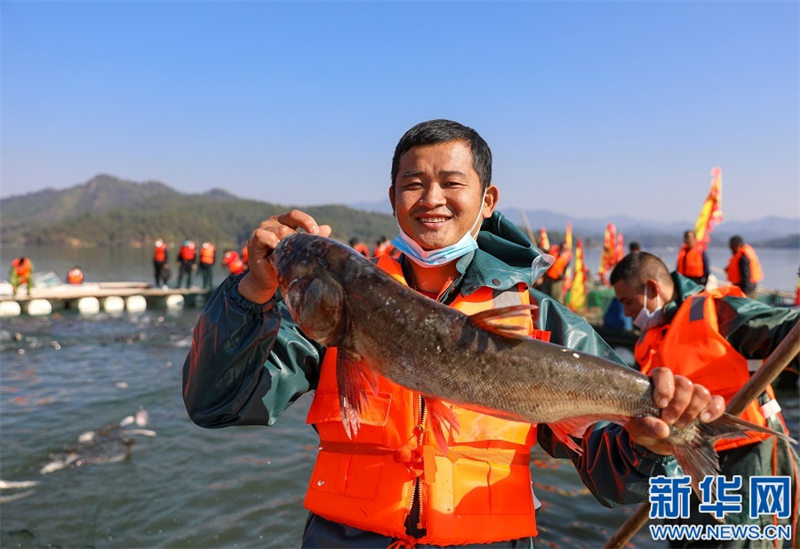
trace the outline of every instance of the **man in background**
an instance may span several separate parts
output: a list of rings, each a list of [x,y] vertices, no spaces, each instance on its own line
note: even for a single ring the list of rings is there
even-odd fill
[[[727,278],[733,284],[737,286],[750,298],[755,299],[757,292],[757,283],[763,279],[763,272],[758,258],[752,247],[744,242],[741,236],[735,235],[729,239],[729,246],[732,254],[726,269]]]
[[[168,249],[166,242],[162,238],[158,238],[154,243],[153,258],[155,285],[157,287],[165,286],[168,280],[167,271]]]
[[[613,269],[610,281],[625,311],[642,333],[634,348],[636,364],[643,373],[649,374],[653,368],[665,367],[722,396],[727,403],[750,378],[748,359],[765,359],[800,319],[800,312],[774,307],[747,299],[738,287],[730,286],[707,290],[676,272],[670,274],[664,262],[646,251],[625,256]],[[793,478],[793,502],[797,494],[797,455],[787,442],[762,433],[752,433],[742,437],[720,440],[714,446],[720,457],[720,471],[728,480],[739,474],[744,480],[755,475],[785,475]],[[770,386],[766,391],[747,407],[740,417],[759,425],[765,425],[779,432],[785,432],[779,405]],[[741,488],[742,512],[726,514],[726,524],[772,525],[773,516],[749,519],[749,483],[744,481]],[[693,493],[690,518],[683,521],[687,524],[716,524],[712,514],[698,512],[699,501]],[[742,547],[741,539],[732,544],[714,543],[715,547]],[[670,546],[685,546],[684,540],[674,540]],[[772,547],[771,541],[768,545],[754,544],[747,547]],[[790,523],[797,523],[795,514]]]
[[[32,275],[33,273],[33,266],[32,261],[27,257],[21,256],[16,258],[12,261],[9,273],[9,281],[13,288],[14,295],[16,295],[18,287],[25,284],[27,289],[27,295],[30,296],[33,285]]]
[[[180,288],[182,283],[183,277],[187,277],[186,289],[191,288],[193,271],[195,267],[196,253],[197,253],[195,243],[187,237],[184,242],[179,251],[178,259],[179,267],[179,271],[176,288]]]
[[[703,243],[698,243],[695,234],[693,230],[688,230],[684,232],[682,246],[678,254],[676,264],[676,269],[678,273],[690,279],[701,286],[705,286],[709,275],[709,260]]]
[[[209,240],[205,240],[201,246],[199,257],[199,270],[202,277],[202,288],[211,290],[212,286],[212,269],[215,263],[215,256],[216,248]]]

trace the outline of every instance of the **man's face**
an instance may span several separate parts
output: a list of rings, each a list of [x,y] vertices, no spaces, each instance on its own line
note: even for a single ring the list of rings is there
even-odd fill
[[[389,189],[390,200],[396,217],[401,228],[425,250],[439,249],[455,243],[475,225],[474,236],[481,225],[475,223],[479,215],[483,218],[491,217],[498,195],[497,187],[489,186],[484,199],[482,185],[474,168],[471,151],[465,142],[459,140],[411,148],[401,156],[394,186]]]
[[[624,314],[632,319],[636,317],[643,307],[645,303],[644,290],[636,290],[630,286],[623,280],[618,280],[613,286],[617,298],[624,307]]]

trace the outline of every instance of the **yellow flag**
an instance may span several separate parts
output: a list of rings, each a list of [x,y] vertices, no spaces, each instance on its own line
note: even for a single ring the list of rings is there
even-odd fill
[[[722,192],[721,169],[715,166],[711,171],[712,178],[710,191],[701,209],[695,225],[695,234],[696,240],[707,244],[710,240],[710,233],[716,225],[722,221],[722,213],[721,206]]]
[[[575,312],[584,312],[586,305],[586,274],[584,262],[582,239],[577,239],[574,267],[575,271],[570,288],[568,299],[568,305],[569,309]]]

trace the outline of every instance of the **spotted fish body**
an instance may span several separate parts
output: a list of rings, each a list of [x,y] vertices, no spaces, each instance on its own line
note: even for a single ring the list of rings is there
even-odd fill
[[[299,233],[283,239],[270,256],[286,305],[295,321],[308,336],[326,346],[338,348],[337,377],[345,427],[357,431],[361,398],[374,372],[426,397],[426,401],[435,404],[443,401],[511,420],[549,424],[555,435],[574,449],[580,449],[568,435],[581,436],[587,426],[601,419],[621,423],[633,418],[660,415],[653,401],[651,380],[641,372],[613,362],[520,335],[501,326],[503,310],[469,316],[425,297],[398,282],[350,248],[325,238]],[[695,423],[683,429],[674,428],[669,440],[676,442],[675,452],[685,471],[702,480],[703,475],[716,473],[717,462],[712,443],[717,437],[743,435],[742,425],[752,430],[766,430],[728,415],[710,424]],[[432,405],[432,420],[453,425],[442,408]],[[522,313],[508,310],[506,316]],[[433,433],[445,431],[440,425]]]

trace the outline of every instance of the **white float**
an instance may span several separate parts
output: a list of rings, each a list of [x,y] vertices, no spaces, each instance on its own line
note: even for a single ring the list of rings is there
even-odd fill
[[[13,286],[9,282],[3,281],[0,284],[0,296],[13,296],[14,294]]]
[[[122,297],[116,296],[108,296],[103,301],[103,306],[104,310],[108,313],[119,313],[123,311],[125,307],[125,302]]]
[[[21,313],[21,308],[18,302],[14,301],[2,301],[0,304],[0,317],[10,317],[19,316]]]
[[[33,316],[39,316],[48,315],[52,313],[52,304],[48,300],[44,299],[33,299],[28,301],[26,307],[26,314]]]
[[[77,308],[80,314],[96,314],[100,312],[100,301],[95,297],[83,297],[78,300],[77,304]]]
[[[181,295],[173,294],[166,297],[165,303],[167,310],[181,310],[184,306],[184,297]]]
[[[145,311],[147,308],[147,303],[145,297],[141,295],[134,295],[126,298],[125,301],[125,307],[128,312],[132,312],[136,313]]]

